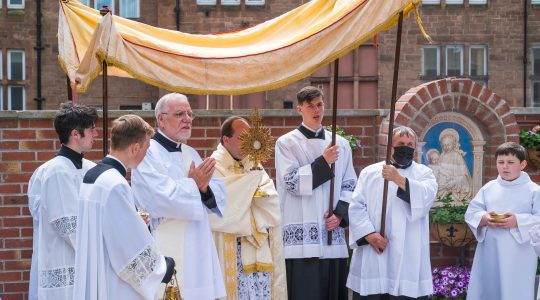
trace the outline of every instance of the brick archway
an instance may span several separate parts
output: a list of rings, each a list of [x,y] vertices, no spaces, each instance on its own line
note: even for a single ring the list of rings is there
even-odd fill
[[[469,79],[459,78],[447,78],[422,84],[410,89],[398,99],[396,104],[395,125],[402,125],[410,127],[421,137],[431,120],[440,114],[450,112],[462,114],[474,121],[481,131],[485,142],[484,149],[485,153],[484,160],[492,158],[497,146],[504,142],[509,141],[519,142],[519,128],[515,117],[506,101],[486,87]],[[379,158],[384,159],[386,150],[388,126],[388,116],[381,124],[378,142]],[[484,170],[484,176],[492,176],[497,174],[493,166]]]

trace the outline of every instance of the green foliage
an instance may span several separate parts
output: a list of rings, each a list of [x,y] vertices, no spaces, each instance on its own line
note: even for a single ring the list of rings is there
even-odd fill
[[[468,202],[464,199],[459,200],[457,204],[453,202],[452,193],[448,193],[442,197],[438,197],[435,202],[443,205],[432,207],[430,214],[430,222],[433,223],[443,224],[456,223],[464,223],[464,215],[466,211],[468,206]]]
[[[521,130],[519,134],[520,142],[520,144],[526,148],[538,148],[540,145],[540,132],[537,131],[539,126],[535,126],[532,130]]]
[[[336,130],[336,134],[344,138],[349,142],[351,149],[356,149],[360,148],[360,140],[356,137],[352,135],[347,135],[344,130],[344,129],[337,126]],[[329,131],[332,131],[332,126],[330,125],[325,128]]]

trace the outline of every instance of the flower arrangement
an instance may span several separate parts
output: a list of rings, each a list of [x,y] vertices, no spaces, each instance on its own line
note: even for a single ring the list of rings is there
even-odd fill
[[[360,148],[361,146],[360,140],[356,137],[352,135],[349,135],[345,133],[344,129],[337,126],[336,129],[336,134],[346,139],[349,143],[352,150]],[[327,128],[326,129],[331,132],[332,130],[332,126],[330,125],[325,127]]]
[[[521,130],[519,134],[520,144],[526,148],[532,148],[536,149],[536,148],[540,147],[540,125],[536,125],[530,130]]]
[[[456,299],[460,300],[465,299],[470,276],[470,268],[463,266],[450,266],[446,267],[438,267],[433,269],[432,274],[434,289],[434,293],[432,299],[441,300]]]
[[[444,224],[457,223],[464,223],[464,216],[468,206],[468,202],[464,199],[453,201],[452,193],[445,194],[447,195],[437,197],[435,204],[439,203],[440,205],[432,207],[430,214],[430,223]]]

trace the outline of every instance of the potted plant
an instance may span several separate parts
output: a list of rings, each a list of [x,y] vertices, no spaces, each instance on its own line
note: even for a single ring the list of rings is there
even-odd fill
[[[438,267],[433,269],[432,274],[434,292],[431,299],[442,300],[456,299],[461,300],[466,299],[466,294],[470,276],[470,268],[463,266],[451,266],[447,267]]]
[[[352,150],[359,149],[361,146],[361,142],[359,138],[354,136],[355,135],[349,135],[345,132],[343,128],[341,128],[338,126],[336,126],[336,135],[338,135],[344,138],[348,141],[350,146]],[[326,129],[331,132],[332,131],[332,127],[333,126],[330,125],[326,126]]]
[[[538,169],[540,168],[540,159],[538,151],[540,147],[540,125],[536,125],[530,130],[521,130],[519,134],[520,142],[521,145],[527,149],[528,160],[531,165]]]
[[[475,240],[473,235],[464,220],[464,215],[468,206],[468,201],[461,199],[457,201],[453,201],[452,193],[449,193],[438,197],[430,211],[430,230],[433,236],[443,244],[450,247],[462,247]]]

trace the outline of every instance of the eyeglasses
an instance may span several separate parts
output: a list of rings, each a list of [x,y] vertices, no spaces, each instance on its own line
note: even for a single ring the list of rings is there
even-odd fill
[[[166,114],[164,115],[170,114],[177,119],[182,119],[186,118],[186,116],[190,118],[192,121],[195,117],[195,114],[191,111],[176,111],[178,112],[170,113],[166,113],[164,112],[160,114]]]

